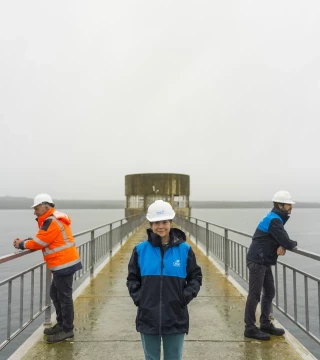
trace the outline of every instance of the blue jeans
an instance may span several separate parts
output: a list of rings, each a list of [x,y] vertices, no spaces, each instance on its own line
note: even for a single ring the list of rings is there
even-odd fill
[[[160,360],[161,350],[161,337],[163,344],[164,360],[182,360],[182,355],[184,339],[185,334],[158,335],[153,335],[145,334],[141,333],[141,338],[144,352],[145,356],[145,360]]]

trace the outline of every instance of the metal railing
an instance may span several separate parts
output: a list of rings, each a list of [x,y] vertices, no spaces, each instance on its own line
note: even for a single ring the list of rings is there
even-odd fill
[[[294,266],[278,261],[274,273],[276,293],[275,299],[273,305],[319,345],[320,343],[320,278],[306,272]],[[180,216],[176,216],[174,222],[192,236],[194,237],[197,245],[201,245],[207,256],[213,256],[224,265],[225,274],[229,276],[229,269],[248,284],[248,270],[246,264],[246,256],[249,248],[241,240],[252,238],[252,235],[232,229],[191,217],[185,218]],[[306,250],[295,248],[291,252],[304,257],[305,260],[309,261],[316,260],[316,265],[320,266],[320,255]],[[235,237],[239,240],[231,240],[230,236]]]
[[[51,272],[47,267],[45,262],[42,262],[8,278],[0,282],[0,295],[7,299],[7,317],[6,321],[2,321],[0,328],[5,335],[0,341],[0,351],[36,319],[43,313],[45,313],[45,325],[51,324],[51,320],[52,306],[50,296]],[[142,223],[145,219],[145,214],[123,219],[75,234],[75,238],[86,235],[90,235],[90,239],[86,241],[77,247],[82,261],[83,268],[74,274],[74,281],[75,285],[85,275],[90,273],[91,279],[94,275],[95,267],[104,260],[112,256],[112,253],[116,246],[122,246],[123,241],[133,233]],[[34,252],[29,250],[23,250],[6,256],[0,257],[0,264],[8,262],[29,254]],[[102,232],[103,227],[108,229]],[[98,235],[99,229],[102,233]]]

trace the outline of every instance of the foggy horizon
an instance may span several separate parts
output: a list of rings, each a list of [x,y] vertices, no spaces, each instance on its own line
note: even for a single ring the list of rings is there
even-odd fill
[[[222,202],[229,203],[227,202],[238,203],[248,203],[253,202],[257,203],[262,202],[270,202],[270,206],[272,206],[272,200],[268,199],[250,200],[225,200],[207,199],[201,200],[194,198],[193,199],[191,195],[190,198],[190,202]],[[56,202],[61,201],[89,201],[87,202],[94,201],[126,201],[126,197],[124,196],[123,198],[113,199],[104,198],[104,199],[82,198],[56,198],[52,200]],[[24,198],[28,199],[33,200],[34,197],[21,196],[1,195],[0,198],[2,197],[17,198]],[[295,202],[297,203],[308,203],[315,204],[320,203],[319,201],[308,201],[300,200]]]
[[[57,1],[51,4],[38,0],[16,1],[0,3],[0,153],[0,196],[19,196],[32,198],[39,193],[49,193],[54,199],[87,200],[120,200],[125,198],[125,175],[144,173],[176,173],[190,175],[190,201],[270,201],[277,190],[288,190],[296,202],[320,202],[320,170],[318,158],[320,151],[320,49],[317,45],[320,37],[320,5],[319,1],[282,0],[263,3],[250,0],[221,2],[185,0],[155,2],[122,0],[114,2],[79,0]]]

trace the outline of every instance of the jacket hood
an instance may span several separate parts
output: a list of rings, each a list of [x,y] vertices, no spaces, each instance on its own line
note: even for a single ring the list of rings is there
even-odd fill
[[[170,238],[169,242],[169,246],[174,246],[186,241],[186,236],[184,232],[179,229],[175,228],[172,228],[169,234]],[[160,247],[162,244],[160,236],[156,234],[155,235],[150,227],[148,230],[147,228],[148,241],[155,247]]]
[[[49,217],[53,215],[56,218],[60,221],[66,224],[66,225],[70,225],[71,224],[71,220],[68,215],[62,212],[57,211],[53,208],[51,208],[44,214],[36,219],[37,221],[39,226]]]
[[[273,206],[272,212],[276,213],[278,215],[282,218],[284,225],[287,222],[290,217],[290,216],[285,213],[279,209],[279,208],[275,206],[274,208]]]
[[[54,211],[53,214],[57,219],[61,221],[67,225],[70,225],[71,224],[71,220],[69,216],[66,214],[62,212],[56,211]]]

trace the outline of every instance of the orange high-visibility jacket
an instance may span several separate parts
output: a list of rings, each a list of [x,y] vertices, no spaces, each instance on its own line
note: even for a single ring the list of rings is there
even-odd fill
[[[65,214],[57,211],[53,208],[37,219],[39,228],[39,230],[34,239],[28,239],[24,244],[25,249],[38,250],[42,249],[44,259],[47,263],[49,269],[54,271],[66,268],[74,265],[80,262],[80,257],[75,245],[75,243],[70,226],[71,221],[67,214]]]

